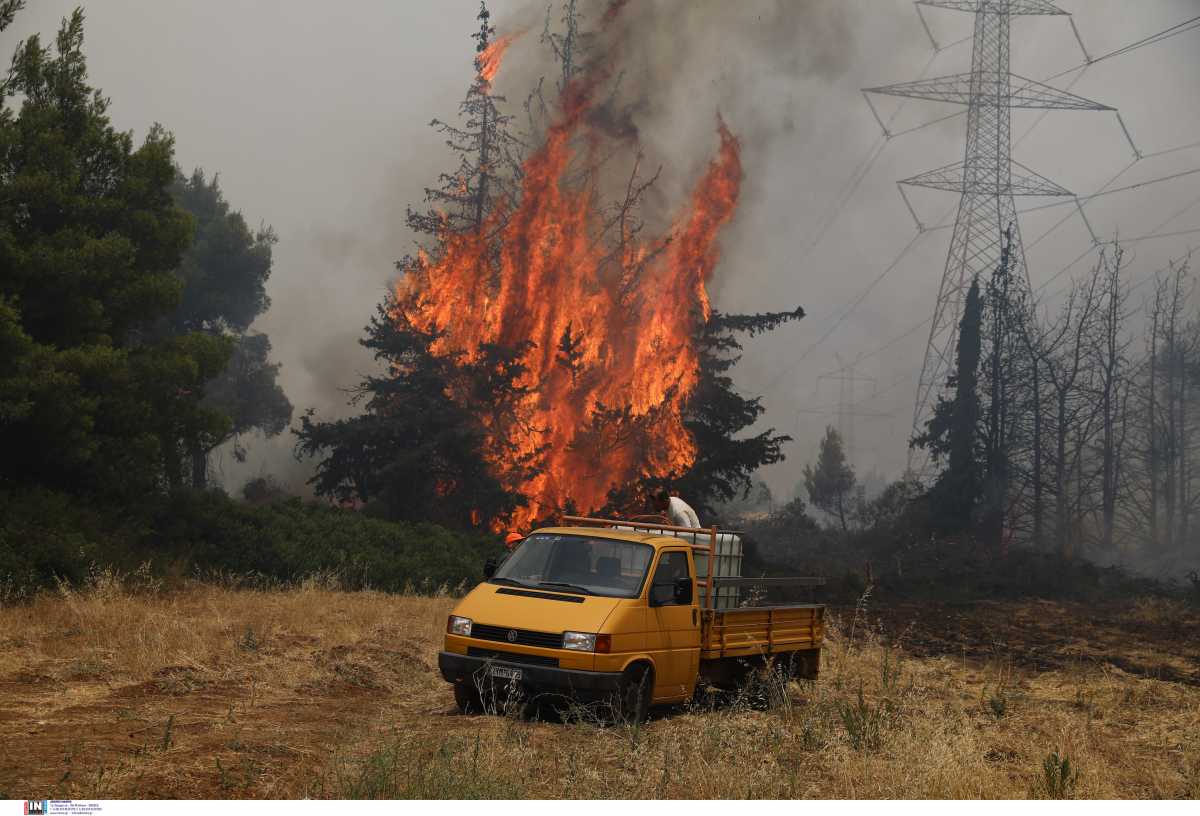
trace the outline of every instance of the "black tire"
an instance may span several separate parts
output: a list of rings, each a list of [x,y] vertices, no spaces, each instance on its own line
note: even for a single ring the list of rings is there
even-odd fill
[[[820,661],[820,649],[811,649],[797,652],[793,654],[790,674],[794,679],[816,681],[819,675]]]
[[[456,704],[460,712],[464,714],[479,713],[483,711],[482,701],[478,689],[468,681],[459,681],[454,683],[454,695]]]
[[[617,696],[616,712],[618,721],[633,724],[645,722],[648,717],[653,688],[653,670],[645,664],[635,664],[626,669],[622,676]]]

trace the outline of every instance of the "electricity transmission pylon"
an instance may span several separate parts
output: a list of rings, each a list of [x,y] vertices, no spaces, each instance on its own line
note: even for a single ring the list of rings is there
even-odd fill
[[[858,375],[856,371],[857,360],[843,364],[840,355],[834,355],[841,367],[834,372],[817,377],[818,389],[821,381],[830,380],[838,383],[839,391],[837,413],[837,430],[842,439],[847,462],[852,465],[856,464],[855,437],[855,418],[860,417],[889,416],[873,412],[855,411],[857,383],[870,383],[873,388],[876,382],[875,378]]]
[[[1069,15],[1048,0],[917,0],[917,5],[973,12],[975,16],[971,71],[964,73],[867,89],[871,93],[967,105],[966,146],[964,160],[902,180],[900,184],[959,192],[961,196],[944,271],[938,293],[914,407],[913,434],[921,433],[954,361],[959,320],[966,292],[976,275],[989,274],[1000,261],[1004,233],[1012,226],[1012,276],[1029,282],[1013,196],[1071,196],[1069,191],[1011,159],[1011,112],[1013,108],[1038,109],[1109,110],[1113,108],[1010,73],[1010,21],[1014,15]],[[914,461],[914,450],[909,450],[909,469],[923,475],[928,460]]]

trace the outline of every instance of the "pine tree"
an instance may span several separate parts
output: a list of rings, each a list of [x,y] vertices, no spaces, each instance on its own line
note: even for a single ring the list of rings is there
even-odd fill
[[[199,168],[188,178],[178,172],[171,190],[178,205],[191,214],[195,224],[195,237],[176,272],[182,284],[182,300],[172,316],[165,321],[164,332],[175,335],[196,332],[230,339],[234,347],[228,366],[207,385],[203,406],[226,416],[230,422],[217,432],[198,435],[186,440],[191,466],[191,486],[203,489],[207,484],[209,458],[215,449],[233,439],[235,459],[245,460],[244,436],[254,431],[272,437],[287,429],[294,409],[277,381],[280,364],[269,362],[270,340],[266,334],[250,331],[251,324],[271,306],[265,287],[272,270],[272,248],[277,238],[270,226],[251,231],[241,213],[231,209],[221,190],[216,176],[209,180]]]
[[[1021,388],[1032,379],[1025,368],[1030,361],[1022,342],[1023,321],[1027,319],[1028,288],[1024,280],[1013,276],[1011,259],[1013,226],[1006,231],[1000,261],[987,283],[982,330],[980,399],[986,410],[982,412],[980,427],[980,443],[983,453],[982,491],[979,523],[980,537],[995,550],[1000,547],[1009,526],[1013,496],[1021,492],[1012,485],[1021,463],[1017,461],[1021,446],[1026,444],[1023,434],[1029,407],[1026,390]]]
[[[496,103],[505,103],[505,97],[493,93],[490,79],[484,75],[486,68],[482,58],[494,41],[495,28],[490,25],[490,13],[482,1],[479,13],[480,29],[470,36],[476,41],[475,78],[459,108],[461,126],[435,119],[429,124],[445,136],[447,146],[460,157],[457,171],[439,175],[440,187],[426,188],[424,197],[431,207],[423,213],[409,209],[407,217],[409,227],[418,234],[438,238],[448,233],[470,232],[482,229],[487,219],[505,198],[512,199],[520,174],[520,142],[510,131],[512,116],[502,113]],[[401,269],[411,265],[411,260],[401,263]]]
[[[806,465],[803,474],[805,487],[814,506],[837,518],[843,531],[848,531],[847,517],[851,510],[850,503],[856,478],[851,466],[846,463],[841,435],[830,425],[821,441],[816,466]]]
[[[0,377],[18,374],[11,398],[0,410],[9,419],[0,426],[0,482],[34,483],[75,493],[138,498],[181,482],[185,437],[220,433],[228,419],[202,405],[205,384],[223,367],[231,350],[226,340],[196,332],[162,338],[153,329],[179,305],[181,286],[174,272],[192,236],[192,221],[172,200],[173,138],[159,126],[151,127],[142,145],[135,147],[131,135],[114,129],[107,115],[108,99],[88,85],[82,11],[76,10],[63,24],[52,48],[32,36],[18,47],[0,99],[20,95],[19,112],[0,103],[0,332],[6,335]],[[0,24],[6,24],[20,4],[0,5]]]
[[[491,381],[492,389],[480,385],[489,382],[468,367],[465,374],[456,356],[436,356],[429,351],[437,337],[400,321],[381,304],[362,343],[385,365],[385,375],[368,377],[357,389],[354,403],[363,403],[363,415],[331,422],[319,421],[311,411],[301,417],[296,454],[319,458],[316,474],[310,482],[316,493],[345,503],[364,503],[384,518],[413,521],[430,520],[447,526],[468,527],[507,515],[522,501],[502,487],[481,455],[486,432],[479,422],[478,405],[501,405],[522,369],[515,361]],[[477,403],[455,399],[450,396],[467,382]]]
[[[802,308],[793,311],[755,314],[725,314],[714,310],[698,332],[698,347],[700,359],[700,381],[685,406],[685,426],[692,435],[698,451],[697,459],[687,473],[670,483],[702,514],[712,516],[715,502],[727,502],[739,494],[747,495],[753,484],[752,477],[757,469],[783,460],[782,445],[792,439],[770,428],[749,437],[738,437],[756,422],[766,410],[759,397],[744,397],[735,390],[729,372],[740,359],[742,347],[737,335],[746,334],[752,337],[804,316]]]
[[[940,399],[933,416],[927,423],[927,431],[915,440],[914,444],[928,449],[935,461],[946,461],[946,467],[938,477],[931,491],[934,524],[945,532],[966,532],[972,529],[974,515],[982,494],[982,480],[979,450],[979,425],[981,412],[978,386],[983,310],[979,284],[975,279],[968,292],[960,324],[955,371],[946,384],[953,393],[953,397]]]

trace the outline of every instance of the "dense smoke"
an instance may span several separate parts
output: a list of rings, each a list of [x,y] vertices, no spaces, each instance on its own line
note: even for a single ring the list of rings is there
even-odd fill
[[[722,116],[742,146],[748,196],[760,196],[768,145],[774,140],[796,138],[796,114],[771,103],[766,97],[785,87],[790,108],[806,85],[824,85],[847,69],[852,60],[854,11],[844,3],[824,2],[801,4],[781,2],[761,5],[751,15],[726,4],[628,3],[618,7],[596,2],[579,4],[580,31],[575,54],[581,69],[605,72],[607,97],[593,110],[591,124],[631,146],[630,152],[606,166],[607,193],[614,193],[626,180],[634,149],[641,151],[649,173],[662,170],[642,212],[649,229],[663,229],[718,148],[717,117]],[[562,66],[544,32],[562,36],[562,9],[535,3],[496,17],[499,36],[517,35],[495,79],[496,90],[507,97],[507,111],[518,116],[532,145],[539,143],[544,125],[553,117]],[[399,172],[375,216],[393,227],[388,241],[355,241],[355,234],[319,228],[312,237],[318,251],[332,265],[372,263],[381,269],[409,248],[394,239],[406,208],[420,203],[421,189],[454,160],[437,145],[418,167]],[[365,369],[360,348],[346,342],[359,327],[340,332],[303,358],[304,372],[314,386],[351,384],[347,375]],[[709,287],[721,293],[745,270],[769,271],[755,239],[743,237],[735,221],[723,236],[723,258]],[[344,393],[325,387],[313,404],[326,416],[345,414]],[[740,309],[771,309],[782,305],[749,296],[737,304]],[[447,119],[462,93],[449,90],[437,115]],[[804,294],[798,286],[786,306],[802,305]],[[461,87],[465,89],[471,78],[464,70]],[[536,113],[544,101],[546,115]],[[540,85],[540,96],[529,98]]]
[[[719,111],[741,143],[745,175],[738,215],[722,234],[722,259],[710,290],[717,308],[734,311],[804,305],[810,317],[751,343],[735,375],[740,391],[765,394],[766,423],[796,436],[786,461],[763,474],[779,500],[789,497],[826,424],[837,422],[838,385],[818,376],[900,337],[858,366],[857,411],[879,415],[858,418],[852,461],[859,473],[896,477],[902,469],[924,334],[904,332],[928,315],[945,258],[947,232],[928,232],[850,313],[847,309],[915,234],[893,181],[955,160],[963,149],[961,117],[891,140],[841,205],[881,133],[858,88],[964,70],[970,56],[970,16],[935,8],[925,14],[942,50],[935,55],[910,2],[869,0],[757,3],[628,1],[613,23],[611,38],[623,35],[621,99],[638,103],[613,127],[636,127],[650,163],[664,165],[659,212],[669,212],[716,148],[715,116]],[[451,162],[429,119],[451,119],[473,75],[474,0],[428,6],[377,1],[358,4],[354,15],[319,4],[289,4],[284,15],[272,4],[211,3],[194,6],[110,0],[87,7],[89,67],[92,82],[112,96],[114,122],[139,136],[156,120],[176,134],[180,164],[219,173],[229,200],[252,224],[271,223],[281,236],[269,289],[274,305],[255,327],[270,333],[283,385],[295,406],[329,417],[352,413],[345,393],[373,363],[355,341],[395,275],[394,262],[413,249],[403,213]],[[1170,148],[1200,139],[1195,36],[1193,32],[1056,80],[1074,92],[1118,107],[1143,152]],[[1038,124],[1017,148],[1018,160],[1078,193],[1092,193],[1133,158],[1111,114],[1030,114],[1015,117],[1015,136]],[[1063,2],[1095,56],[1196,15],[1195,0]],[[557,79],[549,50],[539,40],[547,17],[544,2],[493,3],[499,33],[521,32],[496,82],[516,115],[537,78],[545,75],[547,100]],[[1196,193],[1184,181],[1098,200],[1087,210],[1100,236],[1145,234],[1185,206]],[[1028,77],[1047,77],[1083,61],[1069,26],[1062,18],[1022,18],[1013,27],[1013,70]],[[245,466],[224,458],[224,484],[234,492],[250,474],[277,473],[299,491],[311,466],[293,461],[287,434],[268,442],[253,439]],[[1085,226],[1075,217],[1026,252],[1035,285],[1057,273],[1091,243]],[[35,31],[52,32],[74,0],[43,0],[31,6],[3,36],[6,48]],[[1188,237],[1143,242],[1132,249],[1135,275],[1150,273],[1187,249]],[[1195,150],[1140,161],[1119,182],[1134,183],[1194,167]],[[880,106],[898,131],[954,112],[954,108],[915,102]],[[914,205],[925,224],[936,225],[954,204],[953,195],[914,195]],[[1067,213],[1065,209],[1031,214],[1021,222],[1029,244]],[[585,30],[605,14],[607,2],[581,3]],[[1179,231],[1195,226],[1194,210],[1169,225]],[[555,2],[549,20],[556,27],[562,11]],[[137,54],[122,45],[137,36]]]

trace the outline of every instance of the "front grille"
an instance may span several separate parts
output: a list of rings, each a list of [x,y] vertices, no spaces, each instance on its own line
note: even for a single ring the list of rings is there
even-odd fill
[[[559,659],[546,656],[499,651],[472,647],[468,647],[468,656],[520,664],[553,667],[559,667]]]
[[[562,648],[562,633],[550,633],[473,623],[471,633],[471,637],[490,641],[505,642],[529,646],[558,649]],[[515,632],[515,638],[509,638],[511,632]]]

